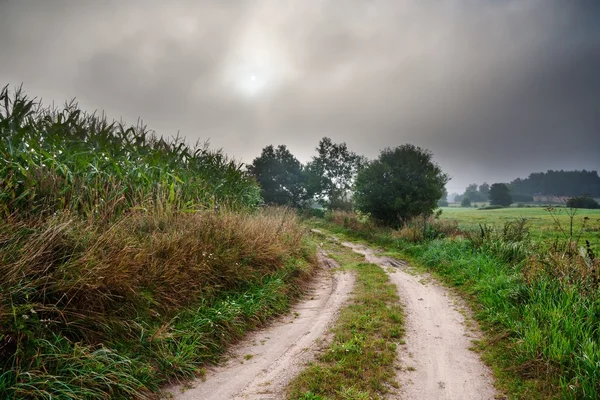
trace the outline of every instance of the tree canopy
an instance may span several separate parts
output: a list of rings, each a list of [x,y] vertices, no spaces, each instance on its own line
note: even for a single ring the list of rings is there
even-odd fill
[[[261,187],[261,194],[266,204],[286,205],[297,207],[303,206],[312,196],[307,186],[307,174],[302,165],[291,153],[285,145],[281,145],[276,148],[270,145],[262,149],[261,155],[253,160],[252,164],[248,165],[248,171],[257,181]]]
[[[430,214],[437,206],[437,201],[441,198],[449,178],[432,159],[432,152],[410,144],[406,144],[392,149],[388,148],[384,149],[376,160],[370,162],[358,172],[355,185],[355,204],[357,209],[364,212],[370,213],[372,217],[390,226],[399,226],[411,219],[422,214]]]
[[[507,185],[503,183],[495,183],[490,186],[489,195],[490,205],[498,205],[506,207],[510,206],[513,201],[511,196],[510,191]]]
[[[567,200],[566,205],[567,207],[574,208],[596,209],[600,209],[600,204],[592,198],[587,196],[581,196],[579,197],[573,197]]]
[[[510,184],[511,192],[526,195],[534,195],[538,194],[564,196],[583,196],[588,195],[592,197],[600,197],[600,178],[597,171],[576,170],[572,171],[559,171],[549,170],[546,172],[533,173],[524,179],[515,179]]]
[[[317,149],[317,154],[307,166],[309,173],[309,183],[310,191],[315,193],[317,198],[322,204],[332,208],[344,208],[351,207],[350,198],[350,191],[355,177],[362,164],[364,164],[364,158],[349,150],[345,143],[334,144],[330,138],[324,137],[319,143]]]

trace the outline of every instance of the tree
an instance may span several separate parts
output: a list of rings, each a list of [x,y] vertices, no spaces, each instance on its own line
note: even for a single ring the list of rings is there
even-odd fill
[[[377,159],[369,163],[358,172],[355,185],[355,200],[356,208],[363,212],[370,213],[372,217],[388,225],[396,227],[419,215],[430,215],[436,207],[436,203],[441,197],[449,178],[432,159],[432,153],[410,144],[406,144],[392,149],[387,148],[382,151]]]
[[[565,206],[572,208],[596,209],[600,209],[600,204],[592,198],[588,196],[582,196],[578,197],[573,197],[568,199]]]
[[[469,199],[471,202],[484,201],[485,201],[487,197],[484,197],[478,190],[478,185],[475,183],[468,185],[465,191],[464,196],[464,197]]]
[[[490,185],[485,182],[479,186],[479,192],[483,198],[484,199],[488,199],[489,195]]]
[[[461,202],[461,207],[471,207],[471,202],[469,198],[468,197],[464,197]]]
[[[510,193],[509,189],[507,185],[503,183],[495,183],[490,186],[489,195],[490,205],[498,205],[506,207],[510,206],[513,202]]]
[[[579,197],[587,194],[591,197],[600,197],[600,177],[597,171],[576,170],[572,171],[560,171],[548,170],[547,172],[531,173],[527,178],[523,179],[517,178],[510,183],[512,192],[527,195],[534,195],[538,194],[549,195]]]
[[[446,188],[444,187],[442,194],[442,196],[438,201],[437,203],[438,207],[447,207],[449,204],[447,199],[448,197],[448,193]]]
[[[252,164],[248,166],[248,171],[257,181],[261,187],[261,194],[266,204],[287,205],[300,208],[308,199],[312,197],[310,192],[307,188],[307,175],[302,165],[289,151],[285,145],[280,145],[276,149],[271,145],[262,149],[261,155],[253,160]]]
[[[337,208],[347,208],[350,204],[350,191],[356,174],[360,168],[365,162],[364,157],[358,155],[348,149],[346,143],[334,144],[330,138],[324,137],[320,142],[316,149],[318,154],[307,166],[309,173],[309,183],[310,191],[316,194],[317,199],[323,204],[332,209]]]

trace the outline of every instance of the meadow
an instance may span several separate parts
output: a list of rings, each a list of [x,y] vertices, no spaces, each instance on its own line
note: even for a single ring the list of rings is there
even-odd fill
[[[582,244],[588,239],[593,247],[600,250],[600,209],[593,210],[583,209],[571,210],[561,207],[550,209],[546,207],[513,207],[491,210],[486,210],[475,208],[443,207],[440,219],[444,220],[457,221],[460,228],[464,230],[478,229],[480,224],[489,225],[498,228],[502,228],[506,222],[522,219],[526,219],[530,230],[531,238],[537,242],[550,244],[554,242],[567,240],[571,235],[571,221],[570,214],[573,215],[573,238]]]

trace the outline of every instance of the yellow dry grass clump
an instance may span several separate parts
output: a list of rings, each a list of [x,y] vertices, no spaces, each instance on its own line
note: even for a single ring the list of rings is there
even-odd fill
[[[294,213],[288,210],[267,209],[256,213],[175,212],[152,213],[137,211],[129,212],[112,225],[99,225],[64,213],[48,220],[11,220],[0,222],[0,325],[8,328],[0,343],[0,352],[3,357],[13,356],[16,344],[28,341],[23,325],[34,321],[23,317],[34,311],[36,324],[29,331],[38,330],[41,320],[47,331],[61,334],[73,340],[82,340],[86,343],[98,343],[118,331],[131,337],[140,334],[140,326],[135,322],[145,315],[151,319],[162,320],[186,307],[217,298],[224,293],[233,292],[253,284],[259,284],[264,277],[286,270],[300,283],[308,277],[315,263],[314,254],[304,241],[304,232]]]

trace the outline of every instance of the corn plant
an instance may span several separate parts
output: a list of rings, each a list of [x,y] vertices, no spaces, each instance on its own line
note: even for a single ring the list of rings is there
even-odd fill
[[[104,115],[89,114],[80,110],[75,102],[66,103],[63,108],[45,108],[38,102],[27,97],[19,87],[12,94],[5,86],[0,93],[0,212],[6,216],[16,213],[41,213],[65,210],[92,217],[113,218],[134,207],[153,207],[175,209],[192,209],[225,206],[229,208],[254,207],[261,201],[257,184],[244,174],[241,164],[227,157],[220,151],[210,150],[207,143],[188,146],[181,138],[167,139],[158,136],[142,124],[126,127],[123,123],[109,122]]]

